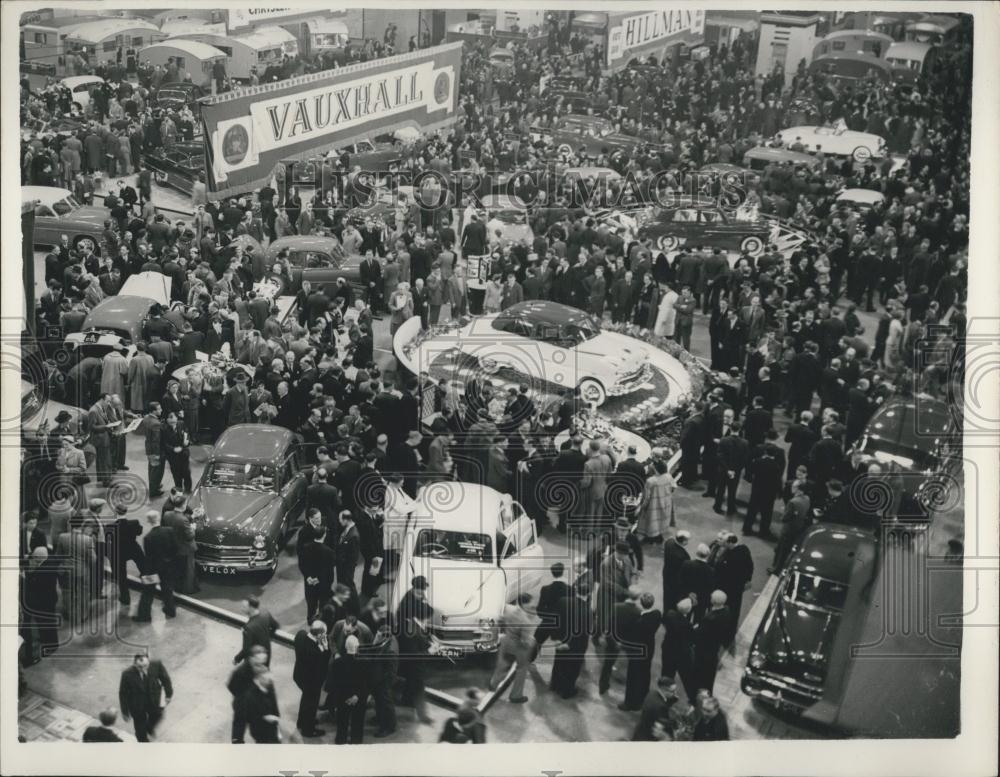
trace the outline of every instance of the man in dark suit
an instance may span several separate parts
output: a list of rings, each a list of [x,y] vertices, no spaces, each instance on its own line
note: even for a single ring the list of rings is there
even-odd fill
[[[743,523],[743,534],[752,534],[754,521],[758,513],[761,517],[760,528],[760,535],[763,539],[772,537],[770,528],[773,512],[774,502],[781,490],[782,473],[785,469],[785,453],[776,443],[778,435],[775,430],[769,429],[766,435],[766,441],[752,451],[749,466],[751,481],[751,491],[747,513]]]
[[[619,654],[634,643],[637,623],[641,613],[638,604],[639,591],[635,588],[629,588],[626,601],[615,603],[611,615],[610,629],[606,635],[602,665],[599,680],[599,692],[602,696],[609,690],[612,670]]]
[[[664,611],[671,610],[678,600],[686,596],[686,592],[681,591],[679,585],[679,575],[682,565],[691,558],[687,548],[690,537],[690,533],[686,530],[679,530],[674,537],[668,539],[664,542],[663,549],[664,557],[662,575],[663,595],[662,604]]]
[[[247,723],[243,710],[241,700],[253,683],[255,675],[255,667],[264,665],[268,658],[268,651],[263,645],[253,645],[250,650],[248,655],[231,673],[226,686],[232,697],[233,719],[231,738],[231,744],[243,744]]]
[[[637,451],[637,446],[628,446],[625,458],[618,462],[612,481],[618,484],[618,488],[608,490],[612,492],[612,500],[617,499],[616,504],[608,504],[613,515],[622,515],[626,507],[621,500],[625,496],[634,498],[642,495],[647,475],[646,465],[636,459]]]
[[[250,648],[254,645],[261,645],[265,647],[268,653],[265,663],[269,667],[271,652],[271,639],[275,631],[279,629],[280,625],[267,610],[261,608],[260,600],[254,596],[246,597],[245,603],[248,619],[242,630],[242,648],[234,657],[233,661],[234,665],[245,659],[249,654]]]
[[[170,527],[162,526],[160,512],[150,510],[147,514],[147,521],[152,527],[146,534],[143,540],[143,547],[145,555],[145,567],[142,571],[143,575],[143,586],[137,611],[134,620],[141,622],[150,622],[152,602],[156,585],[159,582],[164,614],[169,618],[175,617],[174,589],[177,572],[177,561],[180,551],[176,532]]]
[[[807,461],[810,478],[815,482],[817,489],[821,492],[825,487],[827,481],[840,476],[844,468],[844,453],[841,441],[834,436],[839,425],[827,424],[822,428],[820,440],[812,447]]]
[[[708,562],[710,548],[703,543],[698,545],[694,558],[682,563],[678,578],[678,584],[682,596],[691,598],[694,605],[695,623],[708,608],[709,594],[716,588],[714,571]]]
[[[748,589],[754,573],[754,565],[751,553],[748,547],[740,542],[736,534],[729,532],[726,538],[724,550],[715,565],[716,580],[720,590],[726,594],[726,601],[731,617],[731,628],[725,644],[730,644],[734,638],[738,627],[744,592]]]
[[[576,683],[583,665],[586,651],[593,628],[593,612],[590,605],[591,585],[587,582],[580,582],[573,587],[573,594],[560,600],[558,634],[554,637],[559,641],[553,663],[550,688],[566,700],[572,698],[578,694]]]
[[[784,441],[789,444],[787,463],[786,479],[792,480],[797,466],[805,463],[813,446],[818,441],[818,435],[812,430],[810,423],[813,419],[812,411],[805,411],[800,414],[800,421],[790,425],[785,433]]]
[[[316,718],[320,697],[330,660],[330,651],[327,640],[326,624],[321,621],[314,621],[305,629],[299,630],[294,639],[295,661],[293,672],[293,680],[302,693],[297,718],[297,726],[304,737],[315,737],[323,735],[324,731],[316,727]]]
[[[727,606],[725,593],[719,590],[713,590],[710,596],[710,608],[695,628],[694,652],[695,666],[698,688],[712,691],[717,670],[720,648],[729,641],[732,630],[732,616]]]
[[[123,718],[127,721],[132,718],[134,725],[137,742],[147,742],[162,717],[164,706],[172,701],[173,689],[169,674],[159,659],[151,661],[146,654],[137,654],[134,658],[133,665],[122,671],[119,689],[119,703]]]
[[[21,632],[25,639],[26,665],[32,665],[57,650],[59,644],[57,607],[58,603],[58,582],[64,562],[49,557],[48,548],[43,544],[31,551],[24,574],[21,590],[23,613]],[[70,595],[65,591],[64,596]]]
[[[124,741],[118,735],[113,727],[117,719],[117,712],[113,707],[102,711],[99,715],[100,726],[88,726],[82,737],[82,742],[87,743],[120,742]]]
[[[661,677],[672,681],[679,674],[688,697],[694,699],[697,689],[694,673],[693,654],[694,633],[692,620],[693,602],[686,597],[679,600],[674,608],[668,609],[664,616],[665,633],[662,644],[661,663]]]
[[[470,221],[464,228],[462,234],[462,252],[464,256],[478,256],[483,254],[487,245],[487,233],[486,226],[480,222],[478,215],[472,213]]]
[[[653,594],[646,592],[641,595],[639,601],[642,610],[631,633],[627,635],[627,642],[623,645],[627,658],[627,670],[624,702],[620,705],[618,709],[635,711],[641,708],[649,689],[651,678],[651,666],[655,650],[655,638],[663,619],[661,611],[654,608],[655,600]]]
[[[718,452],[718,465],[717,484],[713,509],[717,513],[722,513],[722,503],[724,492],[727,500],[726,513],[729,517],[736,513],[736,494],[738,490],[741,475],[749,456],[749,446],[746,440],[739,436],[740,425],[734,422],[729,428],[728,432],[719,443]]]
[[[338,519],[341,529],[335,550],[336,558],[336,574],[337,582],[347,586],[351,591],[351,598],[357,601],[357,590],[355,582],[355,574],[360,555],[360,535],[354,521],[353,513],[349,510],[341,510]]]
[[[763,396],[753,396],[752,407],[747,411],[744,421],[743,428],[744,436],[751,450],[764,442],[767,431],[773,427],[772,413],[764,407],[764,401]]]
[[[559,511],[557,530],[561,532],[565,532],[575,504],[583,499],[579,491],[587,458],[581,450],[583,438],[576,435],[572,435],[568,448],[562,449],[556,457],[552,468],[553,486],[557,483],[574,497],[563,501],[568,502],[563,509]]]
[[[680,466],[680,477],[677,485],[689,488],[698,480],[698,471],[704,434],[704,406],[703,402],[697,402],[693,413],[685,420],[681,431],[680,442],[681,455]]]
[[[536,610],[541,622],[535,631],[536,653],[549,638],[554,638],[558,635],[560,627],[558,621],[560,604],[560,600],[571,595],[570,587],[561,579],[565,570],[564,564],[556,561],[550,568],[553,581],[540,589]]]
[[[311,623],[318,613],[326,604],[331,596],[336,560],[336,552],[327,543],[327,529],[321,523],[318,530],[310,531],[307,537],[302,534],[312,525],[308,524],[299,534],[298,565],[303,576],[304,588],[304,596],[307,608],[307,623]]]
[[[707,480],[707,486],[703,497],[714,497],[717,489],[718,464],[717,457],[719,443],[727,434],[735,419],[735,412],[722,401],[722,393],[721,389],[715,389],[710,396],[702,430],[703,434],[702,443],[701,469],[703,478]]]
[[[866,378],[861,378],[848,392],[845,445],[849,448],[861,435],[876,406],[875,402],[868,394],[870,383]]]
[[[323,517],[323,524],[336,534],[336,518],[339,512],[340,498],[337,487],[329,483],[328,470],[324,467],[319,467],[314,474],[313,482],[306,488],[306,504],[307,510],[313,508],[319,509]]]
[[[786,503],[785,511],[782,518],[781,530],[779,536],[772,565],[768,572],[780,572],[797,539],[808,524],[811,506],[811,502],[807,492],[812,486],[807,481],[795,480],[791,486],[792,496]]]

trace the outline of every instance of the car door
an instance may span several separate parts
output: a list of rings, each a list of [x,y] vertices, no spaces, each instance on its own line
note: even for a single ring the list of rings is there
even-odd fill
[[[500,565],[505,572],[507,589],[507,601],[513,601],[521,593],[534,591],[542,581],[545,571],[544,551],[538,541],[534,523],[517,502],[513,501],[500,509],[510,512],[503,529],[504,545],[501,550]]]
[[[282,469],[280,493],[283,505],[282,513],[284,525],[283,530],[288,533],[297,521],[305,505],[305,495],[306,487],[304,475],[300,472],[296,453],[294,449],[285,459]]]
[[[59,227],[57,217],[53,210],[48,206],[44,204],[40,204],[35,207],[35,222],[34,226],[33,239],[36,244],[46,244],[57,245],[59,242]]]
[[[296,258],[293,262],[293,277],[295,281],[295,288],[301,288],[301,281],[308,280],[313,287],[321,286],[328,295],[332,295],[336,290],[336,278],[341,275],[341,262],[332,256],[329,252],[314,249],[291,252]]]

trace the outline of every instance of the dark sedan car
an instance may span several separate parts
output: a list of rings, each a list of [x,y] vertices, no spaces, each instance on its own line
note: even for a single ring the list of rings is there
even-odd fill
[[[650,145],[638,137],[617,132],[609,120],[601,117],[576,114],[571,114],[559,118],[551,129],[539,131],[543,138],[556,147],[562,153],[575,152],[583,148],[588,156],[596,156],[606,153],[613,155],[617,152],[630,153],[640,146]]]
[[[941,450],[944,445],[959,436],[952,408],[944,402],[925,396],[894,398],[878,409],[869,421],[864,433],[852,450],[852,463],[858,468],[875,461],[892,470],[908,472],[929,472],[937,467]]]
[[[745,251],[752,256],[758,256],[763,252],[772,231],[772,225],[762,219],[752,220],[737,219],[735,215],[716,205],[706,206],[693,205],[661,209],[640,228],[640,238],[650,237],[660,250],[673,251],[685,244],[701,245],[733,251]]]
[[[196,561],[201,571],[229,575],[249,571],[272,572],[277,564],[278,553],[292,533],[304,509],[307,477],[303,471],[293,433],[285,428],[263,424],[241,424],[227,428],[217,442],[191,500],[192,508],[203,508],[204,516],[196,525]]]
[[[282,287],[278,294],[293,294],[300,290],[303,281],[309,281],[313,289],[322,288],[329,294],[334,294],[337,277],[344,277],[354,288],[360,288],[360,256],[345,256],[336,237],[312,236],[286,236],[271,242],[265,251],[268,267],[273,267],[280,251],[287,249],[292,279],[282,278]]]
[[[162,86],[156,94],[155,103],[160,107],[166,110],[179,110],[186,104],[196,116],[200,114],[199,99],[209,94],[204,88],[196,84],[188,82],[173,82]]]
[[[830,677],[834,643],[849,644],[851,640],[838,639],[838,629],[855,629],[863,622],[865,615],[864,591],[875,570],[876,544],[875,535],[849,527],[820,525],[808,530],[798,544],[780,577],[774,594],[751,645],[741,684],[743,693],[782,708],[802,712],[822,700]]]
[[[294,184],[302,186],[315,186],[318,169],[326,162],[331,173],[337,169],[336,161],[342,163],[342,170],[351,171],[359,167],[363,172],[376,173],[384,173],[399,167],[401,152],[393,142],[387,141],[373,142],[369,140],[360,140],[354,144],[332,151],[325,157],[319,157],[295,163],[292,180]]]
[[[144,159],[146,166],[152,171],[154,179],[159,185],[170,187],[189,195],[193,192],[193,186],[199,175],[205,172],[204,143],[176,143],[168,149],[161,147],[146,153]]]

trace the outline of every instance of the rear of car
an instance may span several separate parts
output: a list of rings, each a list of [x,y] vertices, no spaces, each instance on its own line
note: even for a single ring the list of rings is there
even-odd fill
[[[863,434],[851,452],[852,463],[857,469],[877,462],[890,470],[909,472],[930,472],[938,466],[941,448],[957,434],[953,410],[946,403],[927,397],[920,396],[908,398],[896,398],[889,401],[872,416]]]

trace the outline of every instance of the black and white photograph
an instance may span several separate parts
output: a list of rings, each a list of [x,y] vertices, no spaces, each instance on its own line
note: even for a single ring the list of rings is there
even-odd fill
[[[996,774],[1000,406],[998,4],[947,2],[708,4],[685,2],[464,6],[293,4],[285,8],[62,1],[3,3],[2,608],[0,694],[3,774]]]

